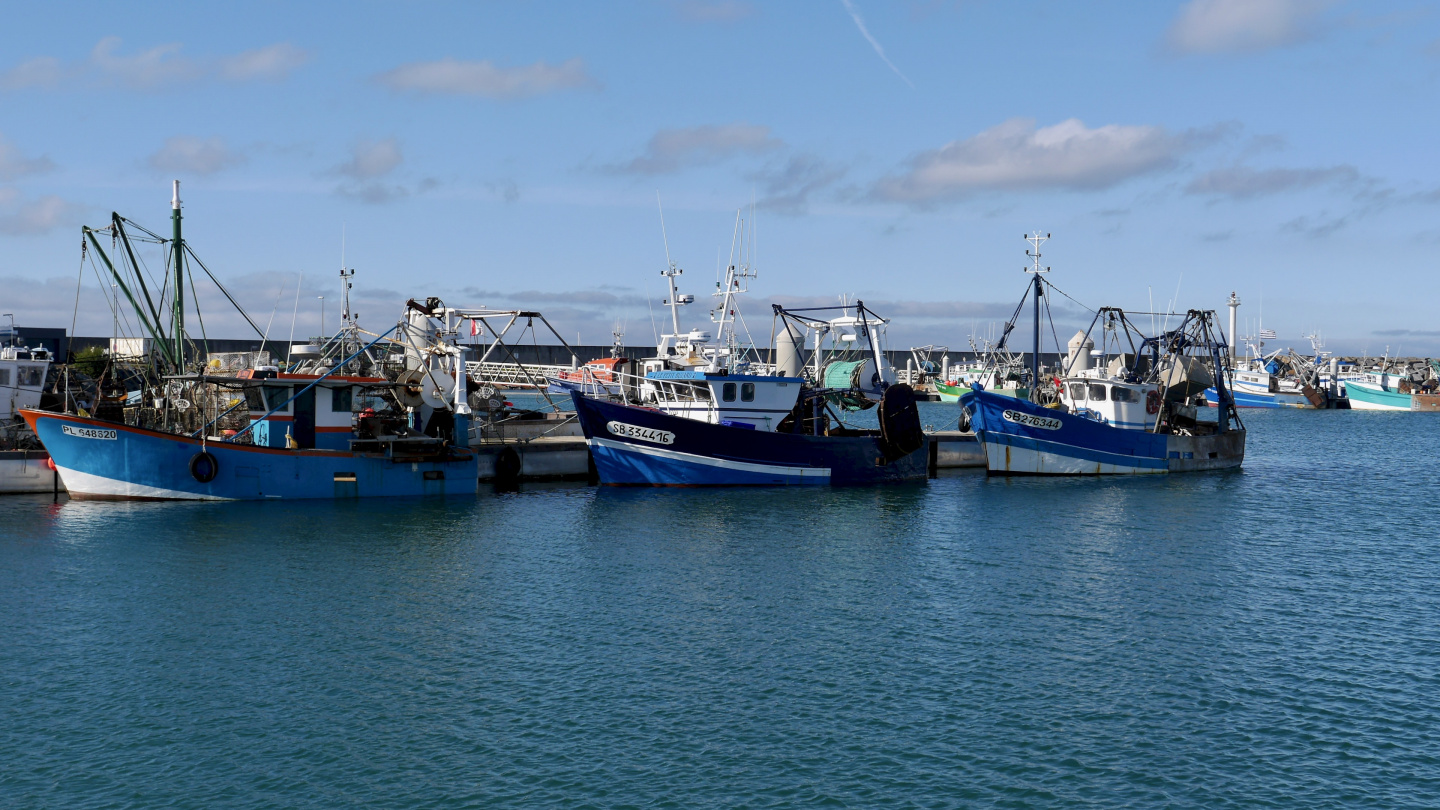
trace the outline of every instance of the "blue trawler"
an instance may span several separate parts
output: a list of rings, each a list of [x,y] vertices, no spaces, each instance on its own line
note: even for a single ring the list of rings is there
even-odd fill
[[[467,447],[469,408],[455,319],[438,301],[409,305],[406,319],[380,335],[362,332],[348,310],[348,273],[342,271],[345,328],[323,346],[305,353],[310,361],[285,369],[264,363],[229,374],[198,358],[205,339],[194,340],[185,326],[186,269],[193,262],[204,268],[181,236],[181,207],[177,181],[172,202],[173,238],[164,239],[115,214],[108,228],[83,230],[88,246],[109,270],[118,293],[124,293],[155,351],[126,378],[144,385],[98,404],[93,413],[25,410],[21,414],[47,449],[71,497],[82,499],[161,499],[224,500],[436,495],[476,492],[478,459]],[[159,301],[153,299],[136,260],[128,225],[165,247],[168,277]],[[394,380],[374,374],[376,346],[383,342],[386,350],[402,349],[407,369]],[[103,230],[123,247],[117,267],[96,237]]]
[[[1228,346],[1213,311],[1188,311],[1177,328],[1146,338],[1120,309],[1108,307],[1098,310],[1089,330],[1073,337],[1060,374],[1033,388],[1030,399],[996,395],[977,385],[959,400],[986,453],[988,472],[998,475],[1107,475],[1158,474],[1237,467],[1244,461],[1245,437],[1220,357]],[[1040,380],[1040,306],[1045,297],[1039,247],[1049,236],[1027,236],[1032,245],[1036,326],[1031,379]],[[1214,422],[1201,417],[1200,404],[1206,387],[1213,387],[1219,396]],[[1098,325],[1102,346],[1097,350],[1092,336]],[[1013,331],[1014,317],[1004,333]]]
[[[747,373],[701,361],[703,355],[686,345],[681,352],[645,362],[645,376],[622,381],[620,397],[605,398],[572,391],[572,399],[602,485],[635,486],[857,485],[925,480],[929,473],[928,439],[922,431],[912,388],[894,382],[894,370],[885,363],[874,331],[884,323],[858,302],[840,307],[789,310],[776,306],[778,358],[772,374]],[[845,428],[832,408],[849,409],[878,408],[879,430]],[[835,356],[822,365],[819,335],[834,331],[852,357]],[[817,335],[811,376],[807,379],[801,351],[807,330]],[[817,318],[815,313],[842,310],[842,317],[828,321]]]

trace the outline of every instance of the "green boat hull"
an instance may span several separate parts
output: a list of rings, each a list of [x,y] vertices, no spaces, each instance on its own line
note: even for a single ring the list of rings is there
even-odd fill
[[[936,393],[940,396],[941,401],[954,403],[959,401],[960,397],[970,392],[970,388],[966,386],[951,385],[938,381],[934,383]],[[995,388],[987,389],[990,393],[1024,399],[1029,399],[1029,388]]]
[[[1377,385],[1350,380],[1346,385],[1346,391],[1352,410],[1398,410],[1407,411],[1412,410],[1412,395],[1388,390]]]

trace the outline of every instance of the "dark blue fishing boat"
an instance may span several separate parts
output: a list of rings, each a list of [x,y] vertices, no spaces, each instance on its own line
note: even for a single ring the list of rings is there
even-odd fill
[[[1028,399],[997,395],[977,385],[959,401],[986,453],[988,472],[1000,475],[1112,475],[1157,474],[1238,467],[1243,463],[1246,433],[1237,413],[1221,357],[1228,347],[1213,310],[1187,312],[1179,326],[1153,337],[1145,337],[1118,307],[1098,309],[1089,330],[1075,335],[1057,375],[1042,380],[1038,360],[1040,352],[1040,307],[1045,297],[1038,247],[1048,237],[1032,236],[1036,331],[1030,379],[1039,380]],[[1217,390],[1218,408],[1202,408],[1206,387]],[[1008,337],[1024,302],[1004,330]],[[1092,334],[1101,340],[1097,350]]]
[[[731,374],[728,369],[652,371],[621,389],[645,392],[633,401],[571,393],[601,484],[644,486],[860,485],[925,480],[929,473],[928,439],[922,431],[913,392],[908,385],[893,384],[893,371],[864,374],[885,366],[873,336],[874,316],[859,302],[843,307],[791,310],[775,307],[777,319],[783,321],[781,361],[775,375]],[[805,345],[796,323],[822,324],[807,313],[831,309],[854,309],[853,326],[871,358],[831,362],[814,379],[844,380],[845,386],[819,387],[801,373],[803,365],[795,347]],[[848,429],[831,415],[837,402],[856,408],[878,407],[879,430]]]

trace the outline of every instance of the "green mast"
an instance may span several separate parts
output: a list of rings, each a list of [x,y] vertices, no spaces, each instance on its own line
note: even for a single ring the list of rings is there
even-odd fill
[[[183,264],[182,216],[179,192],[179,180],[174,180],[173,185],[172,208],[172,247],[174,274],[173,310],[172,319],[172,336],[174,343],[173,356],[177,365],[176,373],[184,373],[184,314],[183,293],[184,287]]]

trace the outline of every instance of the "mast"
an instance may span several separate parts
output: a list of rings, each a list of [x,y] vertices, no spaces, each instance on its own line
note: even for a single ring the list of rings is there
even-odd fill
[[[1039,357],[1041,345],[1040,301],[1042,294],[1042,274],[1050,271],[1049,267],[1042,268],[1040,264],[1040,246],[1051,237],[1048,233],[1042,237],[1037,231],[1032,235],[1025,235],[1025,240],[1033,245],[1033,249],[1027,249],[1026,254],[1032,258],[1032,266],[1024,271],[1034,275],[1034,322],[1031,367],[1030,396],[1031,402],[1038,402],[1039,380]]]
[[[182,220],[181,203],[179,195],[180,180],[174,180],[172,188],[172,259],[174,270],[174,292],[172,314],[172,335],[177,373],[184,373],[184,295]]]

